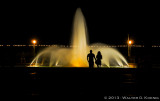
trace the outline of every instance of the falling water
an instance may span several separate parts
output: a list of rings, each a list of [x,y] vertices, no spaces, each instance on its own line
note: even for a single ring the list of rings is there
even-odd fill
[[[103,57],[102,62],[102,67],[113,67],[111,66],[118,67],[123,67],[128,66],[128,64],[126,60],[116,49],[104,47],[108,45],[102,44],[96,44],[97,45],[100,47],[93,47],[89,47],[88,43],[88,39],[87,34],[88,36],[86,22],[82,12],[80,8],[78,8],[75,14],[73,26],[73,30],[71,44],[72,47],[68,48],[62,48],[58,46],[50,47],[47,48],[40,52],[34,59],[31,63],[30,66],[40,67],[43,66],[48,67],[46,66],[53,67],[88,67],[87,56],[87,55],[92,48],[93,52],[93,53],[97,54],[98,51],[101,51]],[[95,44],[93,44],[91,45],[95,45]]]
[[[88,51],[88,46],[87,33],[87,29],[85,19],[80,8],[78,8],[75,14],[74,21],[73,30],[72,45],[74,48],[72,49],[72,53],[71,64],[74,66],[87,66],[86,55]]]

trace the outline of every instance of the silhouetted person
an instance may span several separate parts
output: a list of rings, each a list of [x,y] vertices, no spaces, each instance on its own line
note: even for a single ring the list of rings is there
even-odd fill
[[[90,52],[87,56],[87,60],[89,63],[89,68],[93,68],[94,66],[94,62],[95,56],[92,52],[92,50],[90,50]]]
[[[96,61],[97,67],[101,67],[101,62],[102,56],[100,51],[99,50],[96,56]]]

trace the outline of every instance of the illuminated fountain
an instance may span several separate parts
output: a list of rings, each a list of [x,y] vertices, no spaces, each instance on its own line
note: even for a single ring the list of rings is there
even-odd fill
[[[78,8],[75,15],[74,20],[73,33],[71,47],[67,48],[63,48],[59,46],[55,46],[49,47],[40,52],[34,59],[31,63],[30,66],[41,67],[81,67],[88,67],[87,55],[92,48],[94,54],[96,55],[98,51],[101,51],[103,57],[102,62],[102,67],[127,67],[128,65],[127,61],[126,60],[117,50],[112,48],[108,48],[107,45],[103,44],[92,44],[90,47],[88,43],[87,30],[85,19],[82,13],[80,8]],[[93,47],[91,46],[96,46],[95,45],[99,47]]]

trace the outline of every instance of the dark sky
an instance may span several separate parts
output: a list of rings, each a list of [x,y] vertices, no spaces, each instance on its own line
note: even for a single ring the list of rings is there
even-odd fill
[[[73,1],[67,1],[69,0],[61,1],[59,0],[58,2],[36,1],[15,1],[9,2],[9,1],[1,3],[1,17],[0,44],[29,44],[31,39],[35,38],[39,40],[39,44],[64,44],[66,45],[70,43],[71,36],[72,30],[73,17],[75,12],[78,7],[80,7],[86,19],[88,30],[90,43],[100,42],[108,44],[125,44],[127,39],[127,35],[130,34],[131,38],[134,39],[136,44],[143,44],[144,42],[151,43],[149,42],[156,43],[160,43],[158,35],[159,33],[159,6],[157,2],[131,2],[133,1],[127,2],[106,2],[106,0],[88,1],[77,0]]]

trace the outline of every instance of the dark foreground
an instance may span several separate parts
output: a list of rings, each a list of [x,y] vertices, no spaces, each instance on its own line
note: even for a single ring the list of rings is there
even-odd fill
[[[53,98],[64,99],[70,99],[74,98],[79,99],[84,99],[88,98],[89,99],[101,99],[103,100],[105,96],[159,96],[160,94],[160,82],[159,84],[160,70],[158,69],[152,69],[148,70],[144,69],[111,69],[107,68],[105,69],[99,68],[100,69],[79,68],[45,68],[17,67],[9,68],[5,67],[7,68],[0,68],[1,91],[0,89],[1,96],[38,96],[40,97],[45,96],[49,96]]]

